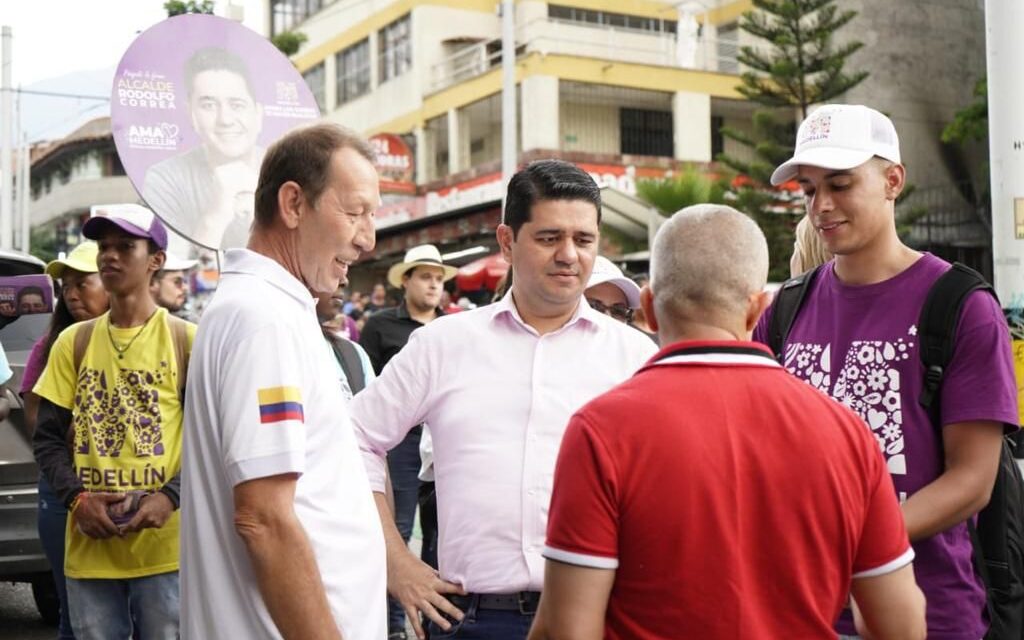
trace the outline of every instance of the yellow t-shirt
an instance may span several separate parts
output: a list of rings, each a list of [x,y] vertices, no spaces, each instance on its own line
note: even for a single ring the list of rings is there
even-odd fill
[[[183,408],[178,393],[178,373],[174,345],[165,309],[160,309],[143,327],[123,329],[109,325],[109,314],[98,317],[77,373],[74,366],[74,340],[79,324],[62,331],[54,345],[47,365],[33,391],[56,405],[72,410],[73,446],[75,472],[88,491],[116,492],[158,489],[180,472]],[[163,527],[103,540],[91,539],[78,530],[73,517],[69,517],[66,534],[65,575],[74,578],[133,578],[178,570],[179,549],[179,512],[175,512]],[[186,332],[190,351],[197,327],[189,322]],[[124,352],[120,354],[111,343],[111,339]]]

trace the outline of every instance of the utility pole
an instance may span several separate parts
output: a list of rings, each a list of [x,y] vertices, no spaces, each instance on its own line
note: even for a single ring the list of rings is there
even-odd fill
[[[13,117],[12,110],[12,69],[11,50],[12,32],[11,27],[4,25],[0,30],[0,103],[0,157],[0,174],[2,174],[2,185],[0,185],[0,249],[12,249],[13,201],[12,138]]]
[[[507,186],[517,167],[517,115],[515,70],[516,58],[514,0],[502,0],[502,76],[503,80],[502,91],[502,172],[503,192],[507,191]]]
[[[20,250],[26,253],[30,253],[30,206],[31,196],[30,179],[31,175],[30,162],[30,146],[27,133],[23,133],[21,154],[19,183],[21,187],[20,208],[21,229]]]
[[[1020,75],[1019,63],[1024,57],[1024,38],[1019,37],[1024,30],[1024,3],[1001,0],[985,0],[990,157],[994,284],[1004,308],[1022,313],[1024,309],[1024,120],[1019,109],[1024,102],[1024,79]],[[1015,335],[1016,339],[1024,339],[1024,335]]]

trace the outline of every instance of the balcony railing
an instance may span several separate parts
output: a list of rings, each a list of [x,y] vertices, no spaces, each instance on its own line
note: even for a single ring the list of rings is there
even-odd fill
[[[532,53],[573,55],[613,61],[735,74],[739,68],[736,58],[738,46],[734,39],[717,40],[703,35],[681,33],[655,32],[629,28],[590,24],[544,17],[521,26],[517,30],[517,57],[525,53]],[[502,46],[500,38],[467,45],[432,66],[431,91],[438,91],[485,73],[501,65]]]

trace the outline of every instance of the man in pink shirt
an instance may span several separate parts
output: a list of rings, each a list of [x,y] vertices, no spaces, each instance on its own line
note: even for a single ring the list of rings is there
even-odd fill
[[[511,291],[496,304],[437,319],[413,333],[408,344],[352,404],[353,420],[384,527],[388,551],[389,593],[402,603],[419,637],[424,637],[416,612],[420,611],[429,619],[431,636],[449,638],[526,639],[543,581],[543,545],[555,463],[568,418],[582,405],[632,375],[656,350],[646,336],[590,308],[582,298],[597,253],[601,204],[599,188],[587,174],[570,163],[550,160],[534,162],[512,177],[508,189],[504,222],[497,231],[497,241],[516,275]],[[412,555],[401,539],[384,496],[385,456],[415,424],[429,423],[433,440],[439,523],[439,573]]]

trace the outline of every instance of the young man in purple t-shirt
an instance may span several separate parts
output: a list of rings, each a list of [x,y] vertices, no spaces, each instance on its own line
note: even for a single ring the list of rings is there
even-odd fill
[[[933,255],[917,252],[901,242],[894,227],[895,200],[905,186],[906,172],[900,161],[899,142],[893,123],[879,112],[860,105],[827,105],[814,112],[799,128],[794,157],[774,171],[772,184],[796,179],[803,188],[808,216],[834,260],[826,264],[814,281],[790,331],[783,350],[784,365],[796,375],[859,413],[878,440],[900,499],[907,529],[916,553],[915,575],[927,598],[928,638],[940,640],[976,640],[986,635],[985,590],[972,565],[972,548],[965,522],[987,504],[997,472],[1002,434],[1017,426],[1016,390],[1008,329],[997,301],[987,292],[974,292],[965,302],[956,334],[954,355],[945,373],[940,394],[941,429],[919,403],[924,374],[917,338],[917,322],[929,288],[951,265]],[[758,324],[754,339],[767,343],[770,309]],[[836,628],[842,635],[855,633],[848,610]]]

